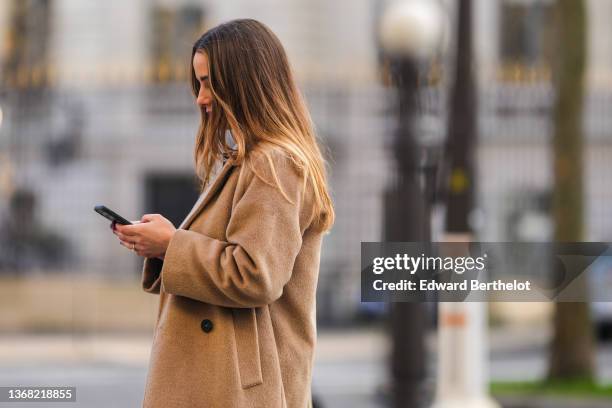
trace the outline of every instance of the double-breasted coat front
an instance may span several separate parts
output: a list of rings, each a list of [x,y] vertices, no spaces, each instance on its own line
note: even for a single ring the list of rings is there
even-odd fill
[[[145,291],[160,294],[160,301],[143,404],[145,408],[170,408],[191,407],[228,408],[239,407],[300,408],[309,406],[311,374],[316,336],[315,317],[315,296],[319,267],[322,232],[316,225],[313,209],[313,190],[288,156],[279,149],[267,149],[275,170],[271,171],[270,162],[261,151],[253,151],[251,159],[256,172],[246,165],[237,165],[231,158],[223,165],[207,192],[203,193],[170,241],[164,260],[148,257],[144,262],[142,284]]]

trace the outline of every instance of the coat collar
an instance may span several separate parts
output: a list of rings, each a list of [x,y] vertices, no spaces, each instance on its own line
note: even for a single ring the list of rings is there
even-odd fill
[[[205,206],[225,182],[230,171],[235,165],[233,157],[229,157],[213,181],[213,183],[205,193],[201,194],[190,212],[178,228],[181,229],[187,229],[191,224],[197,215],[202,211]]]

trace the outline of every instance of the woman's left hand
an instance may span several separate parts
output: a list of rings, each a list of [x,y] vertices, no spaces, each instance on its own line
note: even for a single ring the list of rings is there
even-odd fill
[[[170,241],[176,230],[173,224],[167,219],[159,214],[146,214],[142,218],[140,223],[129,225],[122,225],[114,223],[112,224],[113,233],[120,239],[120,244],[135,252],[140,256],[151,258],[159,258],[163,260]]]

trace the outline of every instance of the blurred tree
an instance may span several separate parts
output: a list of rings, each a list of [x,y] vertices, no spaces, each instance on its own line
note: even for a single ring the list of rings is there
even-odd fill
[[[558,29],[556,55],[558,59],[555,71],[557,92],[554,116],[553,156],[554,169],[553,214],[555,229],[554,240],[563,242],[581,241],[583,237],[583,151],[582,118],[584,83],[584,75],[586,64],[586,32],[587,26],[585,5],[584,0],[557,0],[556,5],[557,31]],[[560,302],[556,304],[554,319],[554,336],[552,342],[548,374],[549,380],[572,379],[593,379],[593,335],[588,302]],[[585,284],[581,289],[586,300],[588,296],[588,290]]]

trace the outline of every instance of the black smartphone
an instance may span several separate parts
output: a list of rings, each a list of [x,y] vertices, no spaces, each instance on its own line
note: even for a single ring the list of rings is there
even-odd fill
[[[132,223],[108,208],[103,205],[99,205],[94,207],[95,211],[109,220],[117,223],[123,225],[132,225]]]

